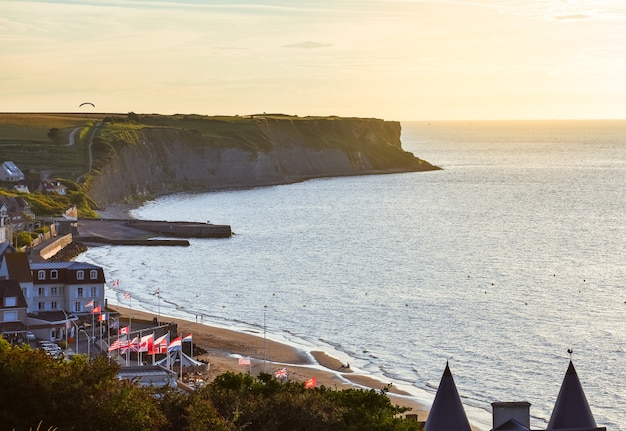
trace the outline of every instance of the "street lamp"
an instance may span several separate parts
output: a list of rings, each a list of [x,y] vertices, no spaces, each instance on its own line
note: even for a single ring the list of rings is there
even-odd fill
[[[67,327],[68,325],[68,316],[64,309],[61,309],[65,317],[65,326],[64,330],[65,336],[65,348],[67,351],[68,347]]]
[[[90,353],[90,349],[91,339],[88,333],[83,329],[79,329],[79,332],[83,332],[86,335],[87,339],[87,349],[88,361],[90,361],[91,357]],[[78,335],[77,336],[78,338]]]

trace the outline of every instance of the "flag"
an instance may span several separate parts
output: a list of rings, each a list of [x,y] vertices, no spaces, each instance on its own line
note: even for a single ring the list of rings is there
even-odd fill
[[[182,342],[192,342],[192,334],[187,335],[186,337],[182,338]]]
[[[166,353],[167,351],[167,347],[169,344],[169,332],[164,335],[160,337],[153,342],[153,346],[152,351],[149,351],[150,354],[157,354]]]
[[[248,365],[248,367],[251,363],[250,357],[240,357],[238,361],[238,365]]]
[[[131,295],[130,292],[125,292],[123,296],[125,300],[129,300],[131,299]]]
[[[312,377],[312,378],[305,381],[304,384],[304,388],[315,388],[317,385],[317,381],[316,377]]]
[[[127,326],[123,327],[119,329],[119,333],[120,335],[124,334],[128,334],[129,332],[129,328],[130,327]]]
[[[160,295],[160,286],[153,294],[154,295],[158,295],[156,296]]]
[[[130,343],[129,347],[131,352],[138,352],[139,348],[139,341],[138,337],[135,337]]]
[[[112,286],[118,286],[119,284],[119,280],[115,280],[112,284]]]
[[[95,307],[94,307],[91,312],[94,313],[101,313],[101,307],[99,306]]]
[[[182,350],[182,338],[179,336],[170,343],[167,348],[167,352],[179,350]]]
[[[150,352],[153,350],[154,334],[153,332],[152,334],[145,336],[141,337],[141,340],[140,340],[138,352]]]
[[[275,377],[278,379],[286,379],[287,377],[287,368],[283,368],[275,372]]]
[[[131,341],[127,339],[125,338],[127,337],[122,337],[123,339],[123,341],[121,341],[120,348],[120,354],[127,354],[130,349],[131,345]]]
[[[85,306],[86,307],[94,307],[94,301],[92,300],[88,302]]]
[[[98,318],[99,321],[106,321],[107,319],[107,313],[102,313]]]
[[[121,348],[127,344],[127,342],[126,337],[122,337],[112,343],[108,348],[108,350],[109,352],[117,350]]]

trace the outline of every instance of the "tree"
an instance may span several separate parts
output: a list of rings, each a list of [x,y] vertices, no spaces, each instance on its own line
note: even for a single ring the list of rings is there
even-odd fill
[[[48,133],[47,136],[56,144],[60,143],[62,139],[61,129],[57,128],[51,128]]]

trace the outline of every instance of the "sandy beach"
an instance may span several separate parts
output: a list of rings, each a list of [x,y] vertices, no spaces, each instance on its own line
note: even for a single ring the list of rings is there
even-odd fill
[[[338,390],[352,388],[373,389],[378,390],[389,388],[388,396],[393,404],[410,408],[405,414],[417,415],[419,421],[425,421],[428,413],[427,407],[417,402],[410,394],[395,387],[386,382],[356,372],[325,352],[319,351],[304,351],[285,344],[266,339],[259,333],[249,333],[230,330],[201,323],[161,315],[161,320],[176,323],[180,335],[193,334],[193,344],[208,352],[200,355],[193,355],[196,359],[210,362],[210,369],[207,377],[208,381],[225,372],[249,372],[255,375],[262,371],[273,373],[282,368],[287,368],[289,380],[303,382],[315,376],[318,384]],[[97,213],[104,219],[131,219],[129,211],[139,207],[141,203],[114,203]],[[122,319],[130,317],[134,320],[152,321],[155,315],[146,312],[115,305],[107,308],[119,312]],[[251,366],[238,366],[238,358],[250,356]]]
[[[305,351],[264,338],[261,334],[240,332],[161,315],[161,321],[177,323],[179,335],[185,336],[192,333],[194,345],[206,351],[203,355],[194,355],[195,359],[208,361],[210,365],[207,381],[227,371],[257,374],[262,371],[273,373],[282,368],[287,368],[289,380],[303,382],[315,376],[318,384],[338,390],[352,388],[373,389],[380,390],[391,384],[358,373],[342,364],[339,360],[321,351]],[[423,421],[427,418],[427,408],[413,399],[410,394],[391,385],[388,394],[392,404],[411,408],[406,414],[417,414],[418,420]],[[122,321],[131,317],[131,321],[152,321],[156,315],[115,305],[107,308],[118,312]],[[251,366],[238,366],[238,358],[250,356]]]

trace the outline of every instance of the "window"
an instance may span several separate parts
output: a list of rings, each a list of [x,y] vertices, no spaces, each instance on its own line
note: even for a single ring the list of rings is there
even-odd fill
[[[97,280],[98,276],[98,271],[96,270],[90,270],[90,279],[93,280]]]
[[[24,298],[28,298],[28,289],[24,287],[23,289],[22,287],[22,290]]]
[[[51,270],[50,273],[50,278],[54,280],[58,279],[58,270]]]
[[[90,289],[91,297],[96,297],[98,296],[97,291],[97,287],[91,287]]]
[[[39,287],[38,290],[38,296],[42,297],[45,296],[45,288],[43,287]]]
[[[51,295],[55,296],[58,295],[58,288],[56,287],[51,287]]]
[[[82,298],[84,295],[83,289],[82,287],[78,287],[77,290],[77,295],[75,295],[79,298]]]
[[[81,310],[81,303],[79,302],[75,302],[74,305],[74,312],[80,312]]]
[[[44,311],[45,309],[45,302],[38,302],[38,310],[40,311]]]
[[[38,279],[41,280],[45,280],[46,276],[45,278],[45,271],[43,270],[39,270],[38,273]]]
[[[57,308],[57,303],[56,301],[52,301],[51,304],[51,310],[56,310]]]
[[[17,305],[17,297],[5,297],[5,307],[13,307]]]
[[[77,280],[84,280],[84,272],[83,270],[79,270],[76,272],[76,276]]]
[[[5,311],[4,314],[4,321],[7,322],[14,322],[18,321],[18,312],[16,311]]]

